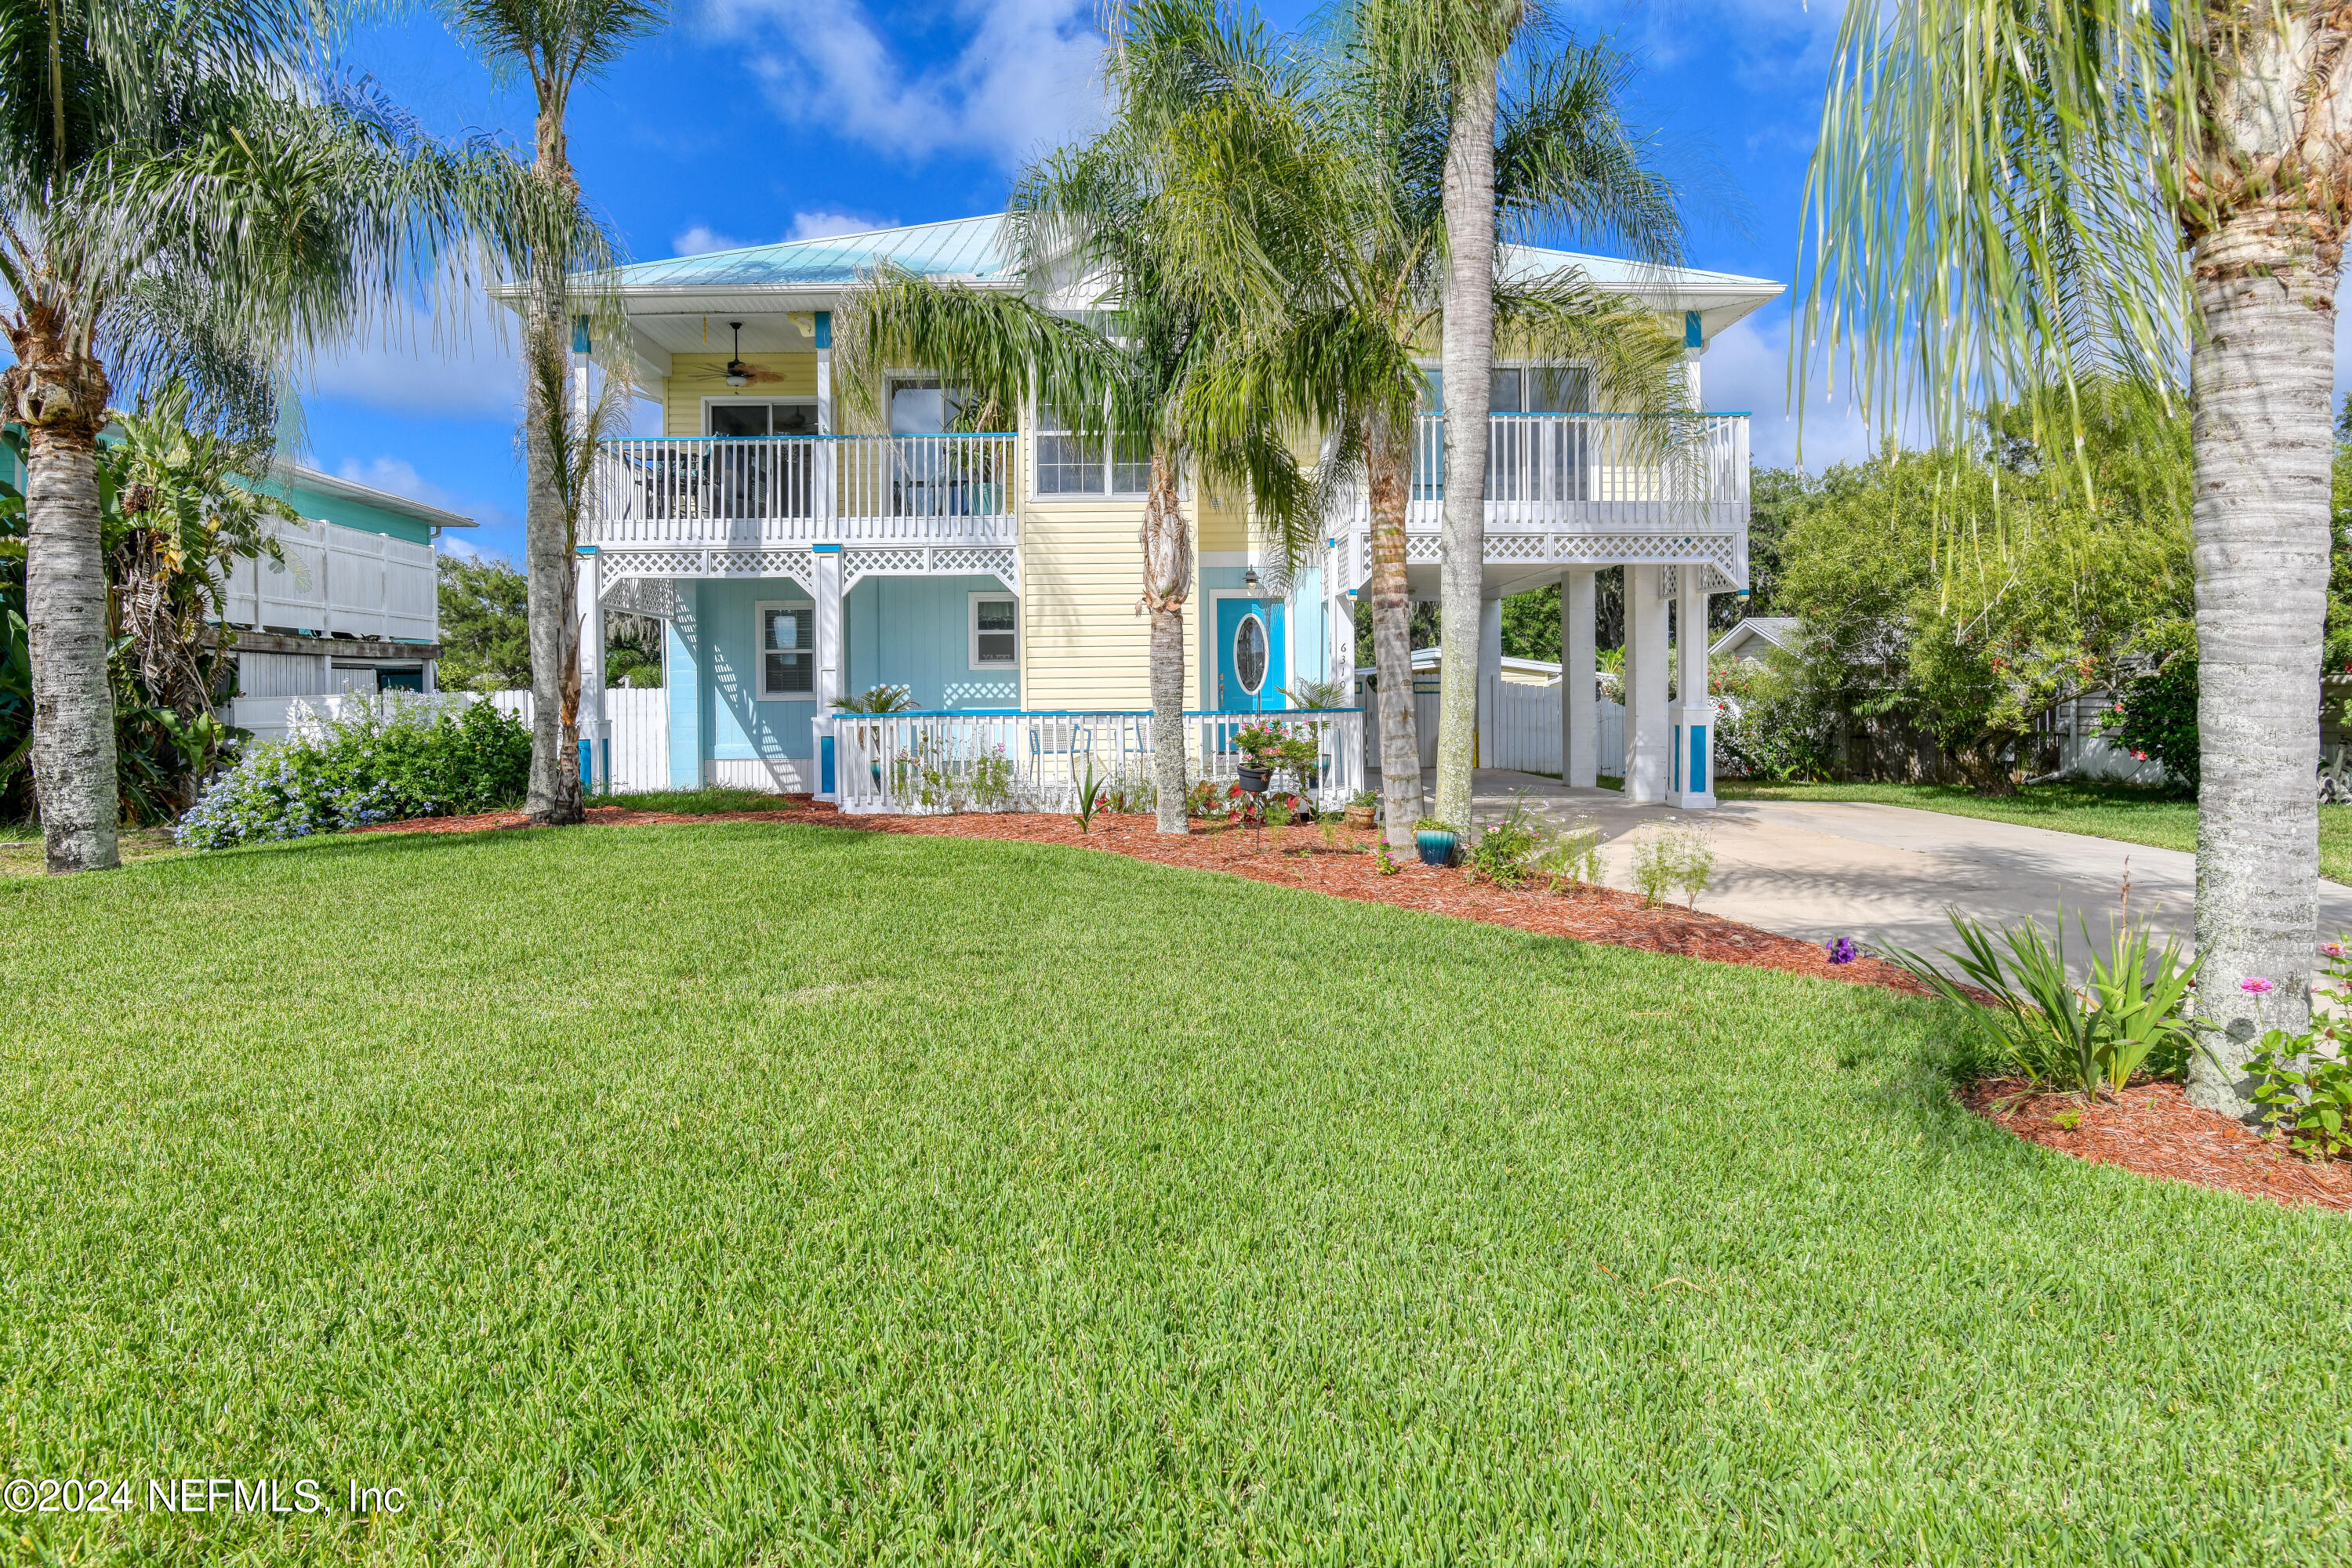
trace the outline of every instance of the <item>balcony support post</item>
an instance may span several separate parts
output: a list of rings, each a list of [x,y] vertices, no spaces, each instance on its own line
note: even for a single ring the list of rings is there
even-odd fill
[[[1676,609],[1677,693],[1675,701],[1669,805],[1685,809],[1713,809],[1717,803],[1713,789],[1712,744],[1716,714],[1709,690],[1709,657],[1708,594],[1703,584],[1706,566],[1687,563],[1679,569]]]
[[[814,551],[814,649],[815,663],[814,694],[819,713],[831,713],[834,702],[844,694],[845,658],[843,607],[843,563],[840,544],[819,544]]]
[[[1595,638],[1596,626],[1596,581],[1594,570],[1587,568],[1566,572],[1561,581],[1562,711],[1563,780],[1571,788],[1596,788],[1598,752]]]
[[[577,547],[576,605],[580,622],[576,644],[580,678],[579,705],[576,714],[583,795],[610,793],[610,729],[606,715],[604,618],[601,603],[603,582],[599,550],[593,544]]]
[[[1664,804],[1669,787],[1668,658],[1667,607],[1660,584],[1664,568],[1654,565],[1629,565],[1624,569],[1626,749],[1624,796],[1634,804]]]

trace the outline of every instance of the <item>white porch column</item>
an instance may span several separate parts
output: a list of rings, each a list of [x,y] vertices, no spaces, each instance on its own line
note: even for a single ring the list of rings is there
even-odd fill
[[[1595,644],[1595,573],[1589,568],[1566,573],[1561,582],[1562,719],[1563,782],[1571,788],[1593,788],[1597,782],[1597,708]]]
[[[815,698],[819,714],[831,713],[835,700],[843,695],[845,668],[843,604],[843,560],[839,544],[819,544],[814,549],[814,621]]]
[[[821,437],[835,434],[832,374],[831,311],[815,311],[811,318],[811,331],[815,348],[815,365],[818,431]],[[815,536],[821,539],[839,538],[836,494],[836,456],[831,447],[820,442],[815,464],[813,502]]]
[[[1712,809],[1717,804],[1713,791],[1712,746],[1715,710],[1709,693],[1709,658],[1708,594],[1703,585],[1706,566],[1687,563],[1679,568],[1676,599],[1676,693],[1673,729],[1670,805],[1685,809]]]
[[[1486,767],[1498,767],[1502,752],[1499,731],[1499,695],[1496,689],[1500,679],[1501,639],[1501,603],[1498,598],[1481,601],[1478,649],[1476,742],[1475,765]]]
[[[1667,605],[1660,594],[1661,568],[1653,564],[1625,567],[1624,610],[1626,631],[1625,662],[1626,752],[1625,799],[1639,804],[1663,804],[1668,795],[1670,732],[1667,708]]]
[[[583,794],[610,793],[610,735],[604,682],[605,653],[604,614],[601,605],[601,557],[595,545],[577,549],[576,602],[579,617],[580,706],[577,713]]]

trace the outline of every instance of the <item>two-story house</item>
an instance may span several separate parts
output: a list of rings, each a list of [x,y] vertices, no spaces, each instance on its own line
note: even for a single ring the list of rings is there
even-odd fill
[[[626,356],[636,387],[660,403],[662,435],[609,440],[583,541],[583,602],[657,616],[667,625],[670,782],[678,788],[714,784],[876,798],[831,767],[834,699],[882,685],[902,688],[925,717],[920,746],[949,746],[959,718],[976,743],[1069,749],[1076,734],[1140,734],[1129,721],[1149,709],[1148,621],[1139,614],[1143,472],[1099,442],[1042,425],[1033,405],[1012,431],[952,434],[952,382],[929,366],[891,367],[874,428],[853,423],[833,376],[832,314],[878,263],[982,289],[1029,287],[999,246],[1000,217],[985,216],[636,264],[621,274],[627,340],[593,347],[599,357]],[[1627,767],[1634,796],[1706,804],[1706,720],[1665,710],[1666,603],[1704,618],[1706,595],[1746,585],[1747,416],[1709,415],[1699,445],[1668,466],[1631,456],[1623,417],[1591,409],[1577,367],[1504,363],[1495,371],[1483,663],[1500,668],[1500,599],[1550,581],[1568,584],[1570,696],[1562,717],[1570,780],[1591,780],[1591,669],[1592,572],[1627,565],[1634,659]],[[1192,489],[1197,576],[1188,604],[1187,709],[1205,716],[1285,710],[1302,681],[1353,678],[1354,599],[1368,587],[1370,552],[1361,497],[1332,517],[1325,548],[1290,571],[1241,508]],[[1695,386],[1711,338],[1781,291],[1768,281],[1517,247],[1506,264],[1535,271],[1576,268],[1598,284],[1653,301],[1683,330]],[[1433,411],[1421,417],[1408,552],[1416,595],[1436,596],[1444,430],[1432,353]],[[982,724],[1005,714],[1063,716],[1061,726]],[[1704,693],[1705,638],[1683,640],[1702,673],[1681,689]],[[590,693],[585,734],[601,723]]]

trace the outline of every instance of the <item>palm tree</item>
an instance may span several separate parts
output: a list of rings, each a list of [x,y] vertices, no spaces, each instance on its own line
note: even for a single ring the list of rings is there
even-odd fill
[[[1497,274],[1501,239],[1560,229],[1622,246],[1639,261],[1664,267],[1680,261],[1683,234],[1676,193],[1617,109],[1634,69],[1631,59],[1607,44],[1548,46],[1525,0],[1358,0],[1348,25],[1364,71],[1399,84],[1422,82],[1443,101],[1444,153],[1437,187],[1444,251],[1441,297],[1445,469],[1441,545],[1441,699],[1434,814],[1451,823],[1471,817],[1493,363],[1497,331],[1515,326],[1501,304],[1509,286]],[[1574,318],[1578,310],[1555,306],[1548,313],[1558,321]]]
[[[1370,519],[1372,614],[1387,836],[1406,844],[1423,805],[1412,700],[1405,525],[1412,476],[1413,416],[1426,386],[1420,354],[1443,318],[1448,107],[1443,86],[1426,71],[1401,70],[1377,37],[1356,32],[1314,71],[1255,73],[1245,161],[1222,151],[1192,202],[1192,269],[1208,286],[1227,276],[1261,293],[1235,301],[1266,325],[1251,364],[1265,384],[1253,396],[1313,421],[1332,437],[1318,478],[1326,490],[1365,480]],[[1592,390],[1611,407],[1675,416],[1688,407],[1683,348],[1651,310],[1570,274],[1538,279],[1495,280],[1490,296],[1497,333],[1511,348],[1540,359],[1581,361],[1591,367]],[[1612,53],[1570,46],[1537,62],[1507,107],[1496,168],[1497,210],[1522,223],[1575,216],[1578,204],[1561,197],[1589,188],[1593,143],[1622,147],[1606,107],[1620,65]],[[1633,170],[1645,198],[1660,203],[1658,182]],[[1265,257],[1261,267],[1234,269],[1226,256]],[[1602,177],[1633,183],[1604,163]]]
[[[600,394],[592,400],[574,380],[571,357],[583,276],[593,279],[607,261],[605,242],[583,216],[574,226],[554,227],[528,258],[524,309],[526,501],[526,564],[533,712],[532,758],[526,808],[534,824],[566,825],[582,822],[584,810],[576,763],[581,683],[576,569],[577,530],[597,438],[616,420],[627,395],[618,378],[625,355],[610,360]],[[553,208],[582,214],[580,186],[568,155],[567,119],[569,97],[578,83],[610,68],[632,44],[663,26],[667,15],[663,0],[445,0],[444,13],[450,29],[499,74],[528,76],[536,98],[534,172]],[[601,330],[615,314],[609,290],[593,288],[588,311]]]
[[[0,279],[11,295],[4,323],[17,362],[5,374],[7,413],[28,435],[26,603],[36,703],[32,753],[48,869],[63,873],[116,865],[117,793],[94,448],[115,390],[184,382],[200,423],[250,435],[273,428],[277,382],[309,350],[344,338],[375,302],[403,296],[464,236],[506,246],[534,222],[501,154],[484,143],[447,150],[421,140],[405,120],[371,98],[320,88],[310,68],[322,45],[300,0],[207,0],[198,5],[0,0]]]
[[[875,374],[884,363],[930,364],[964,384],[971,409],[992,420],[1031,400],[1055,407],[1081,444],[1104,441],[1149,462],[1141,536],[1143,610],[1148,614],[1158,827],[1164,834],[1185,833],[1186,751],[1181,742],[1185,654],[1183,610],[1193,573],[1192,536],[1179,489],[1184,478],[1245,489],[1260,519],[1284,537],[1303,538],[1318,522],[1314,496],[1284,437],[1283,410],[1255,400],[1245,363],[1249,324],[1181,265],[1200,169],[1233,145],[1235,83],[1265,64],[1261,31],[1222,26],[1210,0],[1148,0],[1121,13],[1107,64],[1118,115],[1093,142],[1057,153],[1024,174],[1008,205],[1008,244],[1036,289],[1056,279],[1095,290],[1067,314],[1035,299],[939,285],[885,268],[849,301],[836,340],[849,394],[872,414]]]
[[[2196,916],[2201,1013],[2222,1030],[2191,1067],[2190,1099],[2235,1112],[2246,1109],[2243,1063],[2264,1028],[2305,1028],[2315,920],[2317,693],[2328,564],[2334,321],[2352,100],[2339,87],[2352,19],[2327,7],[2211,0],[2158,7],[2129,0],[2062,5],[2011,0],[1853,0],[1841,37],[1808,194],[1815,266],[1801,345],[1821,337],[1843,347],[1880,417],[1914,397],[1950,441],[1975,404],[2054,379],[2070,395],[2095,374],[2118,372],[2178,394],[2185,356],[2196,478],[2192,514],[2201,770]]]

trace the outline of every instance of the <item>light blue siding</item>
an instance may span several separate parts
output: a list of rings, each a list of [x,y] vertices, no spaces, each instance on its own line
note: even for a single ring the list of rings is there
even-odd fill
[[[667,623],[664,666],[669,721],[668,760],[670,784],[677,789],[700,788],[705,753],[702,717],[704,709],[699,647],[698,584],[677,584],[675,592],[683,602],[677,618]]]
[[[418,519],[372,505],[354,499],[327,494],[294,481],[272,479],[261,488],[286,500],[306,519],[318,519],[358,531],[385,535],[419,544],[432,543],[431,526]]]
[[[709,712],[708,756],[716,759],[814,758],[814,749],[811,721],[817,706],[814,697],[763,700],[758,696],[760,666],[756,606],[764,602],[812,604],[808,595],[797,584],[785,579],[703,581],[698,593],[705,657],[702,689]]]
[[[845,607],[847,658],[845,688],[852,695],[879,685],[908,688],[917,706],[928,710],[1016,710],[1021,700],[1014,672],[971,669],[971,594],[1004,594],[1003,584],[990,575],[961,577],[867,577],[847,595]]]

